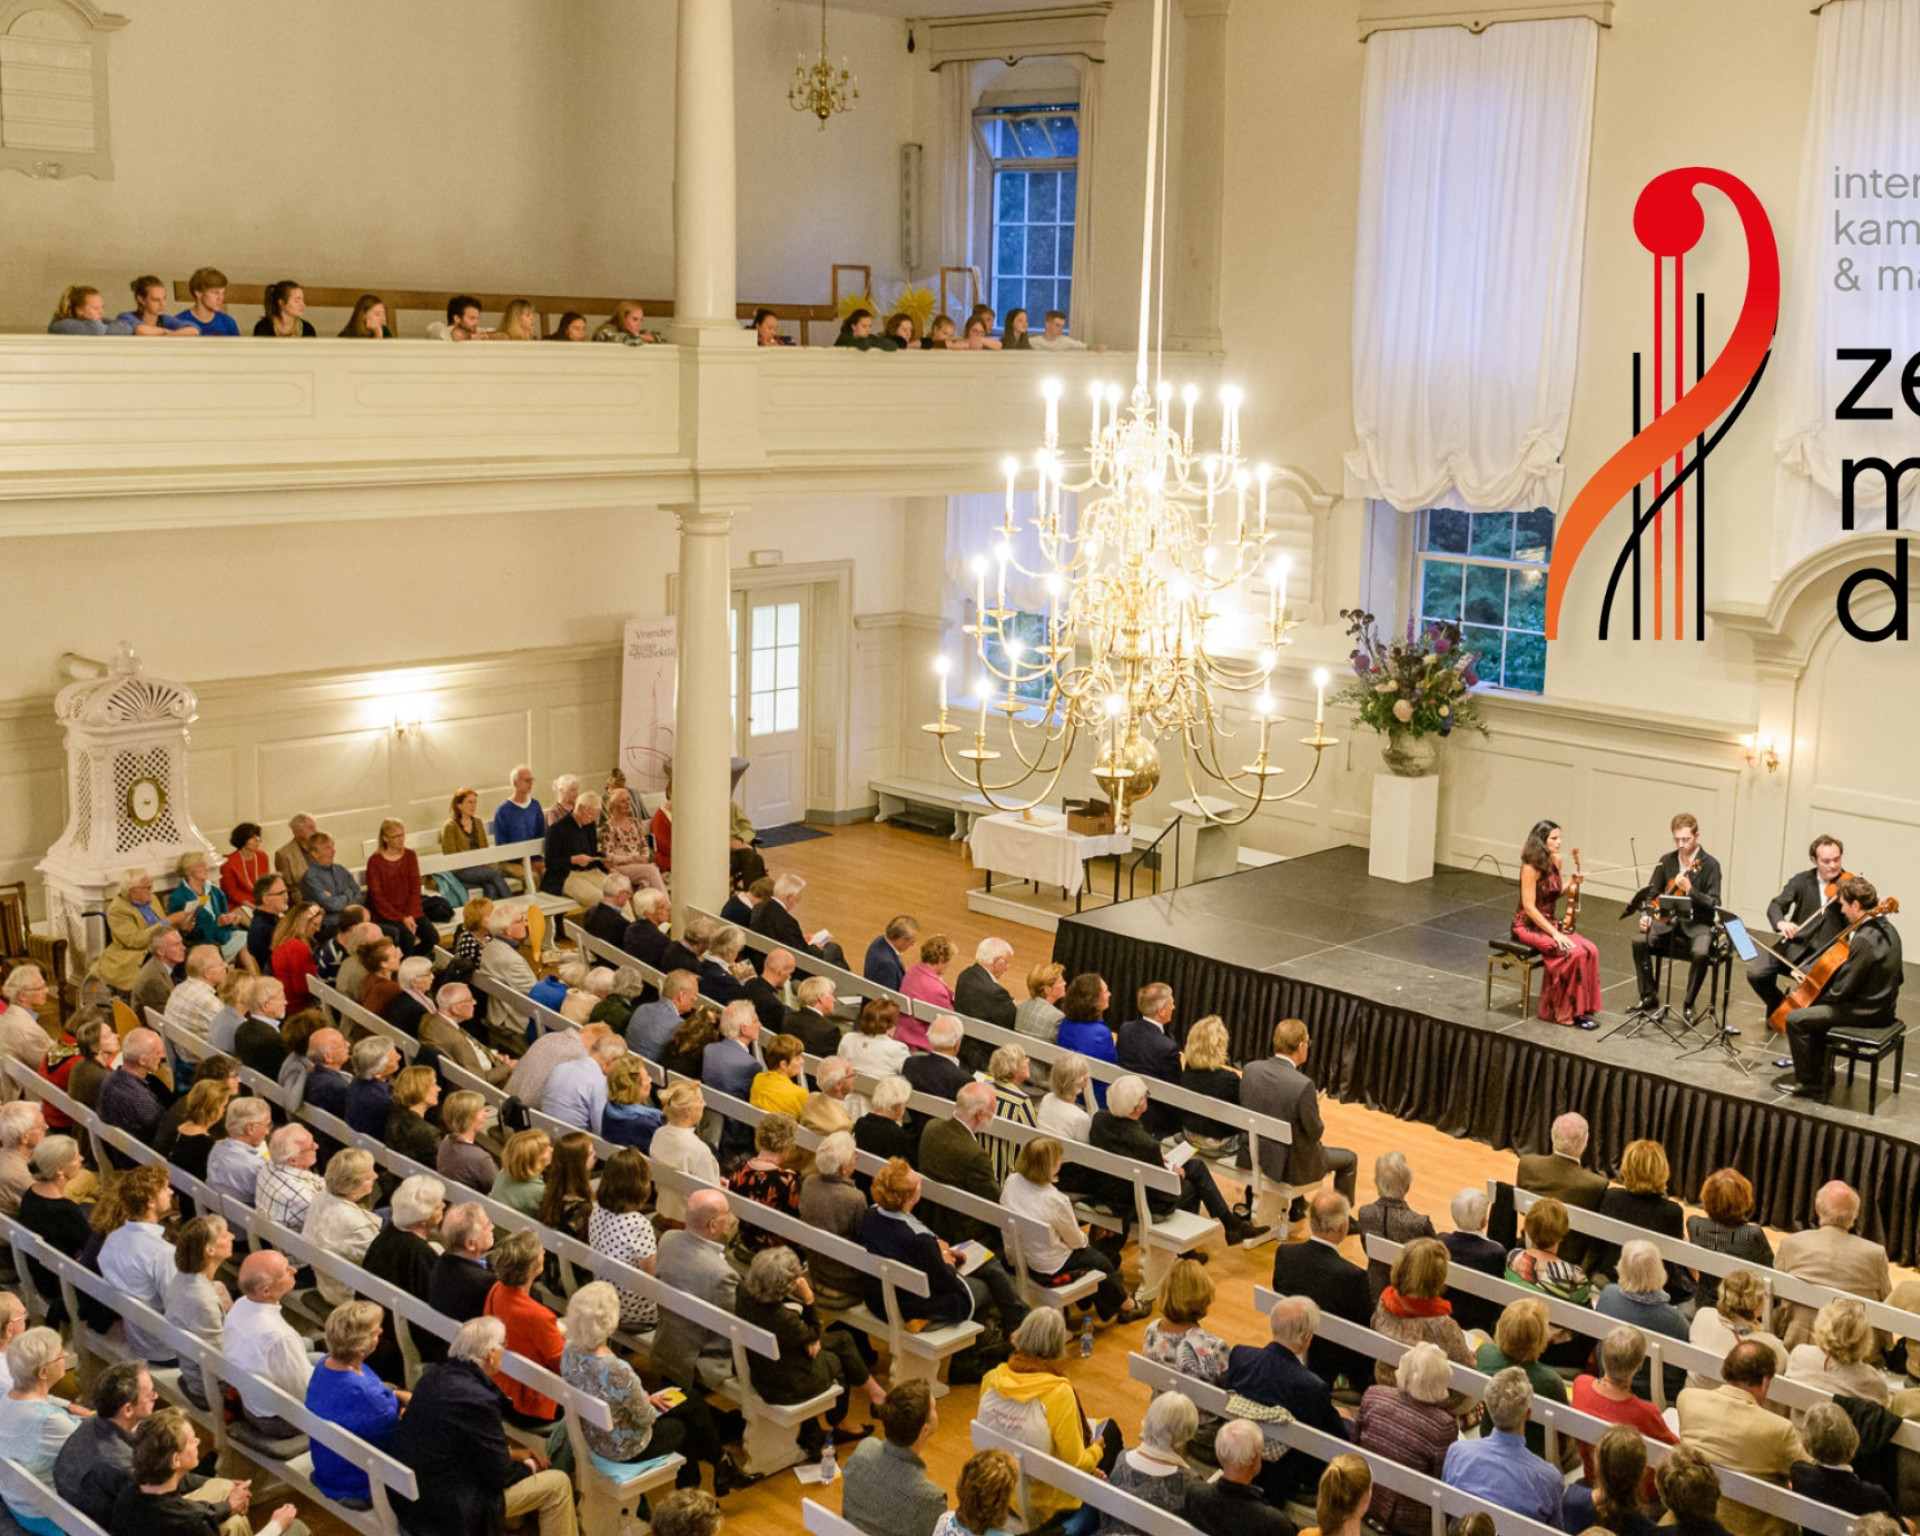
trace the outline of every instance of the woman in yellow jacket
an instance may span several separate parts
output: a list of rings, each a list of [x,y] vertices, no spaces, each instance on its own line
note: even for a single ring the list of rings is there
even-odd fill
[[[1054,1369],[1067,1350],[1069,1332],[1059,1309],[1036,1306],[1013,1332],[1011,1357],[983,1377],[976,1418],[998,1430],[1082,1470],[1102,1475],[1110,1468],[1124,1443],[1117,1426],[1109,1419],[1095,1439],[1071,1383]],[[1063,1514],[1065,1536],[1088,1536],[1098,1524],[1099,1511],[1036,1480],[1030,1491],[1036,1524]]]
[[[92,969],[94,974],[118,993],[129,993],[149,954],[150,941],[155,932],[171,925],[184,931],[192,923],[193,908],[183,908],[170,916],[154,896],[151,873],[141,870],[129,870],[121,881],[119,892],[108,904],[106,915],[111,941]]]

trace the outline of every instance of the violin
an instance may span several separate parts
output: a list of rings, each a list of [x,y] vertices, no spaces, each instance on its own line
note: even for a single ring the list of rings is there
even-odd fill
[[[1584,878],[1581,868],[1580,848],[1576,847],[1571,850],[1574,872],[1567,889],[1568,900],[1565,913],[1557,925],[1562,933],[1570,935],[1576,932],[1577,926],[1580,891]]]
[[[1838,883],[1858,877],[1856,875],[1843,869],[1835,881],[1827,884],[1823,889],[1823,899],[1830,904],[1838,899]]]
[[[1827,984],[1851,956],[1850,937],[1859,926],[1872,918],[1895,914],[1900,910],[1897,898],[1889,897],[1848,925],[1831,941],[1826,949],[1803,970],[1796,970],[1801,980],[1768,1017],[1769,1028],[1778,1033],[1784,1033],[1788,1014],[1815,1002]]]
[[[1699,869],[1700,857],[1697,849],[1691,862],[1683,862],[1675,875],[1667,884],[1664,894],[1670,896],[1691,894],[1691,875]]]

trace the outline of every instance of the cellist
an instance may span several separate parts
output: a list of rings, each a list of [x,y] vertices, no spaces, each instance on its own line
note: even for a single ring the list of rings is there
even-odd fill
[[[1880,902],[1875,886],[1860,876],[1849,876],[1838,883],[1837,897],[1843,921],[1852,931],[1846,938],[1850,954],[1811,1003],[1786,1014],[1785,1029],[1794,1063],[1792,1077],[1776,1080],[1780,1087],[1791,1081],[1795,1097],[1824,1098],[1834,1084],[1825,1045],[1829,1031],[1840,1026],[1878,1026],[1893,1022],[1903,974],[1902,948],[1898,934],[1884,916],[1868,916]],[[1809,968],[1818,962],[1820,953],[1808,956]]]
[[[1843,876],[1843,846],[1838,838],[1824,834],[1815,838],[1808,851],[1813,866],[1792,876],[1767,909],[1767,921],[1779,937],[1778,955],[1762,951],[1747,967],[1747,979],[1770,1016],[1789,989],[1787,965],[1800,966],[1810,957],[1819,955],[1844,925],[1838,901],[1837,884]]]

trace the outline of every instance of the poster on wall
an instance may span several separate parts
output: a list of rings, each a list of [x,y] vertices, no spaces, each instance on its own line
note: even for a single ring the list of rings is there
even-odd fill
[[[636,796],[665,791],[673,755],[677,646],[677,628],[675,619],[629,619],[625,629],[621,730],[621,765]]]

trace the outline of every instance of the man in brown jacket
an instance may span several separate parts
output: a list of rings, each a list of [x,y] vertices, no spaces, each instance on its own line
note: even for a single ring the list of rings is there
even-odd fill
[[[1884,1246],[1852,1233],[1860,1211],[1860,1197],[1846,1182],[1834,1180],[1821,1187],[1814,1200],[1816,1227],[1784,1236],[1779,1245],[1774,1267],[1798,1278],[1872,1300],[1885,1301],[1891,1290],[1888,1257]],[[1781,1302],[1776,1326],[1789,1348],[1811,1341],[1816,1308]],[[1884,1350],[1885,1335],[1876,1330],[1874,1358],[1877,1362]]]
[[[1581,1114],[1570,1112],[1557,1117],[1550,1130],[1552,1152],[1545,1154],[1529,1154],[1519,1157],[1515,1177],[1516,1187],[1540,1196],[1554,1198],[1570,1208],[1596,1211],[1610,1183],[1605,1174],[1585,1169],[1582,1160],[1589,1138],[1589,1125]],[[1578,1233],[1570,1233],[1559,1253],[1569,1262],[1588,1268],[1597,1244]]]
[[[1681,1391],[1676,1404],[1682,1441],[1697,1448],[1714,1466],[1786,1486],[1792,1463],[1811,1459],[1793,1423],[1771,1411],[1766,1404],[1777,1361],[1768,1345],[1749,1340],[1736,1345],[1722,1363],[1722,1384],[1714,1389],[1688,1388]],[[1797,1526],[1748,1508],[1723,1495],[1718,1518],[1732,1536],[1796,1536]]]

